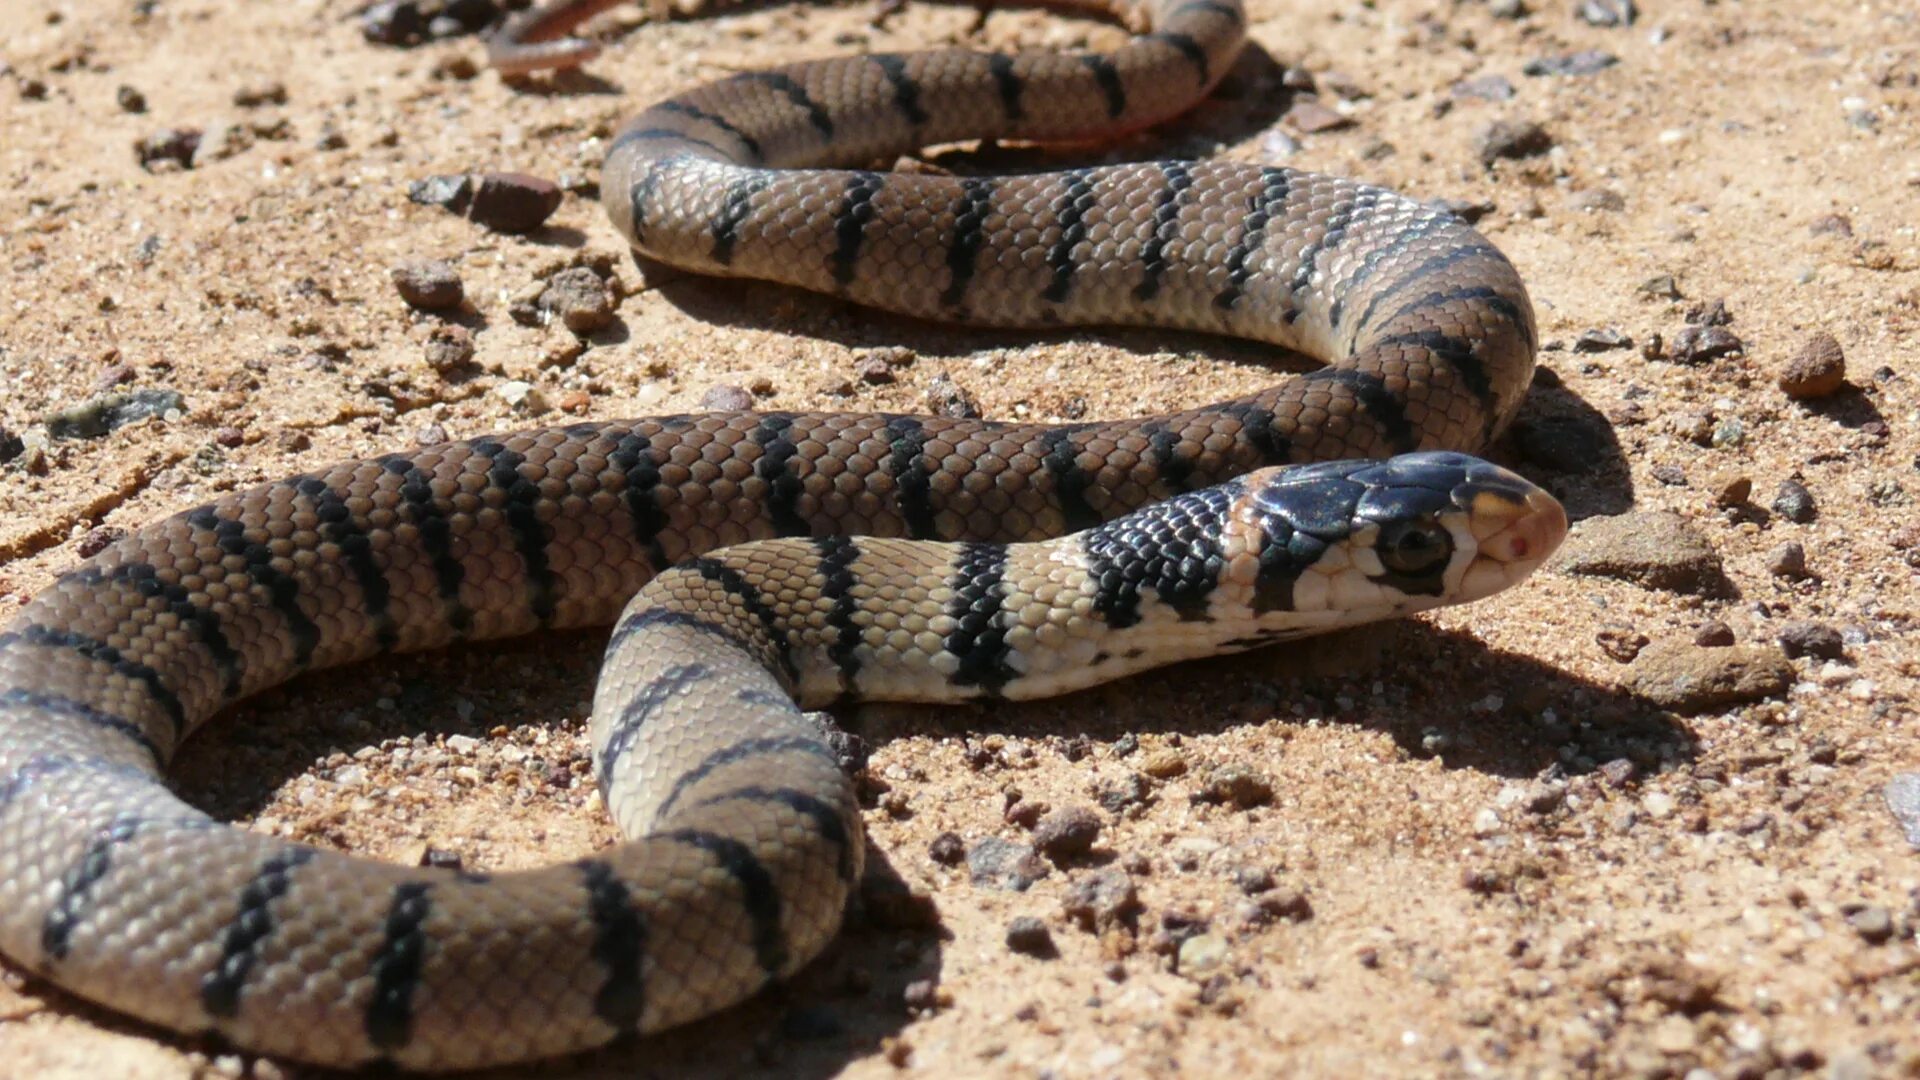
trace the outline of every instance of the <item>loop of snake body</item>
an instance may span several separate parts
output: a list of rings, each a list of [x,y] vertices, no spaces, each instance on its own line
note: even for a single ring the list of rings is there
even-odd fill
[[[720,413],[585,423],[460,442],[334,466],[226,497],[138,530],[43,590],[0,635],[0,953],[63,988],[156,1025],[310,1063],[449,1069],[548,1057],[723,1009],[802,965],[832,937],[862,860],[861,820],[848,783],[796,707],[866,697],[948,700],[1051,694],[1152,665],[1470,599],[1510,584],[1550,552],[1566,528],[1558,503],[1514,475],[1452,452],[1480,449],[1509,421],[1530,381],[1535,341],[1529,298],[1506,258],[1454,216],[1362,183],[1229,161],[1157,162],[985,180],[845,169],[960,138],[1095,140],[1171,118],[1207,94],[1241,49],[1245,19],[1237,0],[1087,3],[1139,32],[1113,53],[943,51],[836,58],[729,77],[648,108],[612,142],[601,187],[611,219],[646,256],[696,271],[779,280],[908,314],[1001,327],[1125,322],[1203,329],[1291,346],[1328,364],[1253,396],[1149,419],[1044,426],[908,416]],[[399,650],[611,621],[633,597],[612,641],[592,723],[597,776],[628,843],[560,867],[494,875],[379,864],[235,829],[179,802],[161,776],[183,738],[226,705],[304,672]],[[503,70],[578,62],[591,48],[561,37],[608,0],[585,0],[517,19],[494,47]]]

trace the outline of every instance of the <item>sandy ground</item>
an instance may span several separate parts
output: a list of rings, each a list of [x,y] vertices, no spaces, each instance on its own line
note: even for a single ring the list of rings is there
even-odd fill
[[[1654,3],[1629,27],[1591,26],[1571,0],[1511,4],[1428,0],[1258,0],[1254,52],[1214,102],[1115,156],[1222,153],[1365,177],[1428,198],[1492,205],[1479,223],[1528,279],[1548,344],[1519,439],[1495,452],[1564,496],[1575,519],[1664,509],[1679,515],[1723,560],[1728,587],[1708,595],[1550,569],[1484,605],[1296,649],[1186,666],[1050,703],[974,710],[873,709],[855,717],[875,743],[869,862],[938,908],[934,927],[869,899],[830,954],[790,986],[686,1032],[551,1067],[559,1075],[1326,1075],[1920,1076],[1920,866],[1881,790],[1920,764],[1913,728],[1920,441],[1910,354],[1920,340],[1920,18],[1902,0]],[[593,74],[529,93],[460,66],[479,55],[472,38],[404,50],[364,41],[353,0],[12,1],[0,7],[0,426],[23,441],[0,467],[0,621],[108,533],[316,463],[539,422],[697,409],[715,386],[751,387],[768,408],[918,411],[944,378],[999,418],[1122,417],[1214,400],[1274,379],[1269,352],[1238,343],[1155,334],[981,335],[893,319],[778,288],[643,277],[592,199],[571,195],[544,232],[507,238],[406,198],[410,180],[479,168],[527,171],[579,188],[594,177],[604,136],[636,104],[745,65],[966,39],[970,10],[917,6],[875,29],[870,8],[768,9],[672,24],[619,15]],[[487,869],[573,858],[613,839],[584,772],[583,724],[601,637],[576,636],[377,663],[266,695],[210,729],[184,757],[181,785],[197,803],[259,829],[397,860],[438,848]],[[284,1075],[300,1071],[138,1027],[12,972],[0,984],[0,1073],[12,1076]],[[1842,656],[1795,658],[1790,688],[1683,716],[1632,689],[1640,646],[1688,655],[1711,622],[1764,649],[1795,619],[1839,632]],[[1015,892],[935,860],[935,836],[1032,842],[1009,802],[1096,808],[1095,850]],[[422,257],[454,262],[473,305],[477,375],[443,380],[423,359],[435,321],[401,303],[388,269]],[[507,312],[560,266],[598,259],[626,291],[613,326],[581,344],[562,325],[519,326]],[[100,437],[44,441],[46,419],[106,388],[178,391],[181,408]],[[1807,336],[1825,330],[1845,348],[1851,385],[1810,407],[1788,400],[1774,378]],[[1745,352],[1692,366],[1642,354],[1720,298]],[[1126,874],[1140,896],[1136,924],[1087,933],[1062,912],[1070,891],[1097,873]],[[993,15],[983,39],[996,45],[1110,42],[1113,31],[1025,11]],[[143,171],[134,140],[177,126],[205,129],[213,147],[188,171]],[[1477,139],[1493,120],[1538,121],[1553,143],[1544,155],[1483,165]],[[1351,126],[1308,134],[1283,116],[1300,68]],[[1270,803],[1243,809],[1202,798],[1234,766],[1271,785]],[[1594,74],[1527,76],[1526,64],[1589,48],[1619,59]],[[856,362],[885,344],[918,354],[887,386],[860,381]],[[1023,915],[1045,923],[1057,957],[1011,951],[1006,926]],[[1785,480],[1804,483],[1819,510],[1803,524],[1770,507]],[[498,391],[531,382],[554,410],[530,419]],[[1633,346],[1575,352],[1578,335],[1610,327]],[[1806,576],[1775,573],[1785,542],[1804,546]],[[276,82],[286,98],[237,105],[235,93]],[[1681,298],[1641,288],[1668,274]]]

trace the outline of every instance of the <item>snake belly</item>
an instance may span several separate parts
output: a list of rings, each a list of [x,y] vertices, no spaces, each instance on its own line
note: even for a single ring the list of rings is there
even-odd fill
[[[1091,529],[1155,503],[1221,499],[1219,484],[1266,466],[1483,446],[1510,420],[1532,376],[1532,306],[1511,264],[1453,215],[1362,183],[1229,161],[1160,162],[987,180],[846,170],[924,144],[970,137],[1086,140],[1170,118],[1207,94],[1241,48],[1245,16],[1235,0],[1159,0],[1138,5],[1062,4],[1117,16],[1140,33],[1108,54],[930,52],[837,58],[732,76],[647,109],[612,142],[601,183],[608,214],[642,254],[696,271],[779,280],[908,314],[1001,327],[1133,322],[1214,331],[1294,347],[1328,365],[1248,397],[1146,419],[1055,425],[863,414],[714,413],[586,423],[486,437],[326,467],[221,498],[137,530],[40,592],[0,634],[0,954],[69,991],[163,1027],[305,1062],[449,1069],[539,1058],[667,1027],[730,1005],[803,964],[833,934],[860,859],[859,819],[844,777],[772,720],[741,726],[740,694],[771,689],[689,676],[679,690],[705,720],[604,778],[642,834],[592,857],[532,872],[492,875],[384,865],[236,829],[187,806],[165,787],[163,769],[184,738],[227,705],[300,674],[377,654],[609,622],[651,577],[689,560],[750,617],[772,609],[749,565],[700,557],[748,541],[803,537],[809,570],[793,582],[826,620],[877,567],[957,561],[978,579],[1007,545]],[[968,608],[933,668],[904,678],[929,697],[1002,692],[1014,681],[979,669],[1016,628]],[[583,55],[555,37],[608,2],[583,0],[515,21],[496,51],[511,68]],[[1119,575],[1088,611],[1165,627],[1184,580]],[[611,716],[653,708],[624,648],[606,677],[626,694]],[[841,544],[846,536],[973,544],[942,555]],[[885,590],[860,601],[870,613],[905,601]],[[685,792],[664,828],[649,805]],[[716,798],[718,776],[754,798]]]

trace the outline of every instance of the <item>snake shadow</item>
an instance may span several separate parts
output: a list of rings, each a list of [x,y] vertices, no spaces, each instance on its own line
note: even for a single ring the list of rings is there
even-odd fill
[[[1639,776],[1684,766],[1696,747],[1688,730],[1650,702],[1424,622],[1403,620],[1152,672],[1054,700],[959,707],[869,706],[843,718],[873,743],[898,737],[1001,733],[1076,761],[1092,754],[1128,770],[1133,735],[1202,736],[1277,721],[1346,725],[1385,733],[1408,757],[1437,758],[1445,767],[1512,779],[1576,776],[1625,759]],[[498,740],[501,727],[540,727],[558,711],[560,734],[578,734],[583,709],[559,704],[589,699],[604,641],[604,632],[575,632],[542,639],[378,659],[358,667],[352,681],[317,673],[246,704],[191,740],[175,770],[180,789],[199,807],[226,819],[255,815],[302,774],[340,781],[367,748],[442,747],[436,735]],[[826,1077],[879,1053],[913,1020],[911,984],[939,985],[946,937],[934,902],[907,884],[889,856],[869,839],[864,877],[844,929],[818,961],[745,1004],[684,1028],[542,1065],[539,1076]],[[150,1031],[47,989],[47,997],[111,1030]],[[352,795],[335,794],[314,807],[322,822],[346,818]],[[351,826],[320,834],[351,848]],[[529,1075],[518,1067],[478,1074],[499,1077]],[[445,845],[456,850],[477,838],[455,836]],[[555,850],[544,862],[585,853]]]

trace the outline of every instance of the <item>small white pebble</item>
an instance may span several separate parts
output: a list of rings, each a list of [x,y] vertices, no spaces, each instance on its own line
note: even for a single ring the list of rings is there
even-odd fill
[[[463,734],[456,734],[448,737],[446,743],[449,748],[458,754],[470,754],[476,751],[481,745],[479,740]]]
[[[1486,837],[1498,834],[1502,829],[1502,822],[1497,812],[1491,808],[1483,808],[1474,817],[1472,827],[1476,836]]]

